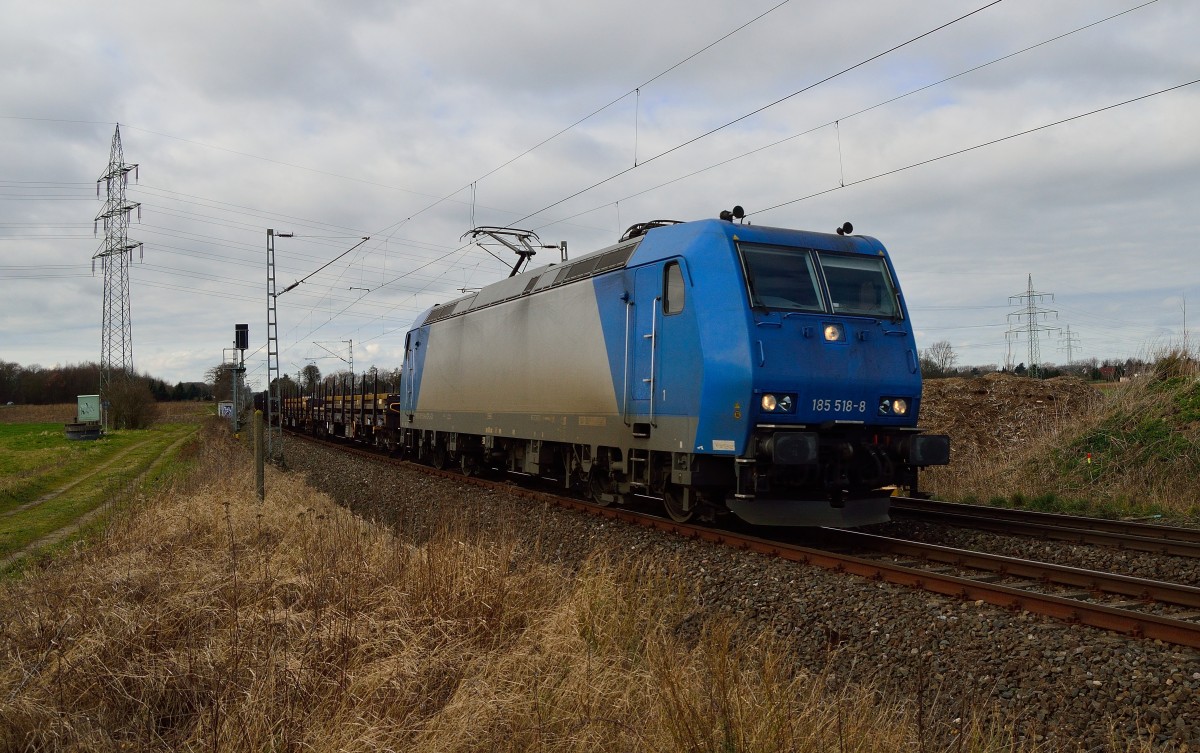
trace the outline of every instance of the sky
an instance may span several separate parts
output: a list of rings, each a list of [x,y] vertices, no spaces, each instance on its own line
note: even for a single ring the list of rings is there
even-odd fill
[[[276,299],[281,371],[292,375],[311,362],[324,372],[400,366],[404,333],[420,311],[507,275],[511,257],[496,258],[462,237],[475,225],[531,229],[547,245],[566,240],[572,257],[612,244],[635,221],[709,218],[740,204],[753,224],[831,232],[845,221],[889,248],[921,347],[947,340],[962,366],[1029,362],[1031,305],[1041,363],[1151,356],[1187,342],[1200,317],[1200,44],[1200,4],[1190,0],[926,0],[919,3],[876,0],[606,0],[436,0],[121,2],[0,3],[0,360],[47,367],[100,360],[103,274],[93,259],[105,239],[95,228],[116,127],[129,165],[130,241],[142,243],[129,267],[134,367],[168,382],[197,381],[229,355],[235,323],[249,323],[248,379],[260,389],[267,382],[266,230],[295,235],[275,239],[277,289],[304,280]],[[533,263],[558,261],[558,252],[546,249]]]

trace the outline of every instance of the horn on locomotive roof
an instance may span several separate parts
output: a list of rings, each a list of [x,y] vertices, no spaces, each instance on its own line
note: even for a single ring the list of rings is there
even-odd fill
[[[735,219],[742,220],[745,216],[744,208],[739,205],[735,205],[732,210],[722,210],[718,217],[722,220],[731,222]]]
[[[838,235],[849,235],[853,233],[853,225],[848,221],[836,230]]]
[[[519,274],[536,252],[535,248],[552,249],[560,249],[559,244],[543,244],[537,234],[532,231],[501,227],[481,226],[472,229],[463,235],[459,240],[466,239],[469,235],[483,250],[492,253],[478,238],[485,236],[509,249],[518,255],[518,260],[513,266],[509,277]],[[561,249],[565,257],[565,241]]]

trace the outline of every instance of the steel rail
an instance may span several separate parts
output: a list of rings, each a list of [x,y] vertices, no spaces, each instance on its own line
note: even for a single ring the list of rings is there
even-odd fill
[[[893,497],[892,509],[902,511],[928,510],[933,511],[946,511],[1009,520],[1021,520],[1115,533],[1130,534],[1147,538],[1159,538],[1173,541],[1200,542],[1200,528],[1189,528],[1147,523],[1136,521],[1117,520],[1038,511],[947,502],[909,497]]]
[[[917,500],[921,505],[911,504],[908,498],[896,498],[891,509],[893,519],[906,519],[955,525],[1000,533],[1031,536],[1074,543],[1107,545],[1122,549],[1195,558],[1200,558],[1200,541],[1189,540],[1186,532],[1179,538],[1165,538],[1163,530],[1188,532],[1192,529],[1176,529],[1165,526],[1154,526],[1158,535],[1145,535],[1138,529],[1128,529],[1137,533],[1108,530],[1106,526],[1092,527],[1091,523],[1100,519],[1049,514],[1052,518],[1025,517],[1032,512],[1007,510],[1000,514],[992,514],[992,510],[1004,509],[946,503],[946,507],[926,506],[926,501]],[[1110,525],[1121,521],[1102,521]]]
[[[1105,593],[1131,597],[1148,602],[1158,602],[1200,609],[1200,587],[1049,563],[882,536],[843,529],[825,528],[822,533],[827,539],[845,545],[959,567],[982,570],[1004,575],[1083,589],[1091,593]]]
[[[522,496],[590,513],[605,518],[624,521],[689,538],[811,565],[836,572],[846,573],[968,600],[979,601],[1014,610],[1023,610],[1073,623],[1119,632],[1135,637],[1200,648],[1200,624],[1172,618],[1000,585],[987,583],[956,575],[937,573],[893,563],[880,562],[860,557],[687,524],[619,508],[605,507],[541,492],[508,489]]]
[[[631,523],[675,535],[815,566],[838,573],[845,573],[967,600],[978,601],[1013,610],[1022,610],[1072,623],[1113,631],[1135,637],[1200,648],[1200,624],[1183,620],[1029,591],[916,568],[690,524],[684,524],[619,507],[606,507],[554,494],[506,484],[398,460],[363,450],[355,453],[379,461],[396,463],[427,474],[588,513],[603,518]],[[340,449],[352,449],[342,444],[332,443]]]

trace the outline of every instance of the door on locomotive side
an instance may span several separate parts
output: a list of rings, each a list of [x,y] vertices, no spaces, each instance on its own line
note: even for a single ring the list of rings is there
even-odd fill
[[[634,426],[634,435],[649,435],[653,424],[651,400],[656,367],[656,342],[658,338],[659,304],[659,293],[661,282],[661,265],[650,265],[637,268],[634,272],[634,281],[631,299],[630,328],[630,363],[627,376],[627,403],[626,420]]]
[[[678,351],[692,346],[694,322],[686,321],[682,315],[686,300],[686,270],[682,259],[674,259],[635,269],[630,318],[630,365],[628,373],[626,419],[636,436],[648,436],[660,429],[664,420],[670,421],[687,411],[687,379],[691,379],[693,385],[700,379],[699,373],[685,374],[684,360],[690,363],[694,359]],[[680,433],[681,427],[672,427],[671,436]]]
[[[420,330],[412,330],[405,334],[405,352],[401,372],[400,392],[402,409],[407,415],[408,420],[411,421],[415,412],[416,404],[415,386],[416,382],[416,351],[420,338]]]
[[[666,260],[662,268],[658,313],[657,344],[657,366],[655,378],[655,405],[657,438],[661,448],[682,451],[693,446],[697,422],[700,390],[704,380],[703,362],[694,312],[689,304],[689,272],[685,258]]]

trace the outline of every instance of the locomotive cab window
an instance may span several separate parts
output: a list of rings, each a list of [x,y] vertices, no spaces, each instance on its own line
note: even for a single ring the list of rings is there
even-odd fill
[[[739,244],[751,305],[753,307],[820,312],[824,310],[812,252],[803,248],[749,244]]]
[[[835,312],[841,314],[872,316],[895,319],[899,317],[899,308],[894,287],[883,259],[878,257],[844,255],[820,253],[820,261],[829,289]]]
[[[677,314],[683,311],[685,300],[685,286],[682,270],[678,262],[672,262],[666,265],[664,272],[663,311],[665,315]]]

